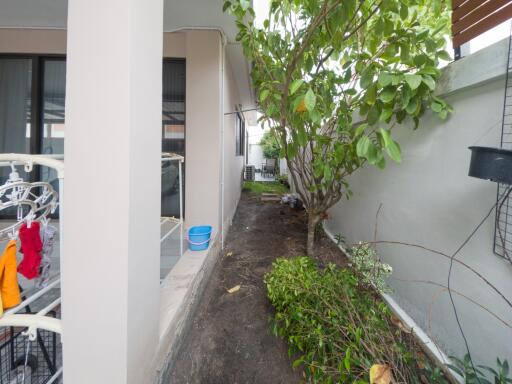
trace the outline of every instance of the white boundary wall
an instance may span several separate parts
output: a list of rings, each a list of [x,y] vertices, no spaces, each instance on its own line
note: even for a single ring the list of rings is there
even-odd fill
[[[470,151],[466,148],[472,145],[499,146],[504,92],[504,77],[508,44],[508,40],[504,40],[477,53],[450,65],[446,69],[438,90],[454,108],[453,114],[446,122],[427,114],[416,132],[404,127],[397,129],[397,137],[403,151],[403,162],[399,165],[390,163],[384,172],[371,167],[361,170],[349,180],[355,197],[340,202],[330,212],[330,218],[326,223],[326,229],[333,234],[341,233],[351,242],[373,240],[377,209],[382,205],[378,221],[378,239],[419,244],[450,254],[454,252],[496,201],[496,187],[494,183],[468,177]],[[392,296],[398,303],[448,355],[464,356],[465,350],[446,290],[428,283],[408,282],[400,280],[424,280],[446,285],[449,264],[445,258],[421,250],[395,245],[379,245],[378,249],[382,258],[394,268],[393,278],[390,282],[394,290]],[[494,317],[466,299],[454,294],[462,325],[468,339],[473,357],[477,362],[494,366],[496,357],[512,359],[512,330]],[[480,272],[502,291],[508,298],[512,300],[512,265],[493,254],[494,213],[458,257]],[[453,271],[452,288],[483,305],[506,322],[512,325],[512,309],[480,280],[466,270],[455,264]]]

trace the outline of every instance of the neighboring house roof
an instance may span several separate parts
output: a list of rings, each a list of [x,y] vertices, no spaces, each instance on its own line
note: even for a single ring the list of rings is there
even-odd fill
[[[255,103],[254,92],[250,84],[250,64],[243,55],[242,48],[235,40],[237,28],[233,17],[222,12],[223,0],[164,0],[164,32],[171,32],[182,29],[193,28],[219,28],[223,33],[227,41],[226,52],[231,64],[241,97],[244,109],[254,107]],[[67,0],[2,0],[0,16],[0,28],[54,28],[65,29],[67,25]]]

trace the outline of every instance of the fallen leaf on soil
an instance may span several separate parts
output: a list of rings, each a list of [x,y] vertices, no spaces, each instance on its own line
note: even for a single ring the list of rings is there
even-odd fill
[[[233,293],[238,291],[239,289],[240,291],[241,286],[239,285],[237,285],[227,290],[228,293]]]
[[[405,333],[409,334],[412,332],[411,328],[407,327],[396,315],[392,314],[391,317],[391,322],[402,331]]]
[[[370,372],[370,384],[390,384],[392,380],[392,376],[390,367],[388,365],[380,364],[375,364],[371,367]]]

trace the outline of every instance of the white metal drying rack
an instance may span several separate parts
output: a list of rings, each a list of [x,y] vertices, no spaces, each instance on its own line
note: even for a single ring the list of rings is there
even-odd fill
[[[61,298],[59,297],[46,307],[41,310],[36,314],[17,314],[23,309],[52,289],[60,285],[60,277],[55,279],[49,284],[24,300],[17,306],[6,311],[0,321],[0,327],[26,327],[27,331],[23,333],[31,342],[37,339],[37,331],[40,329],[58,333],[62,336],[62,320],[47,316],[49,312],[61,304]],[[61,161],[62,155],[38,155],[16,154],[0,154],[0,167],[5,166],[23,166],[26,172],[32,172],[34,164],[48,167],[56,170],[59,186],[59,197],[58,204],[60,209],[59,230],[59,236],[60,256],[61,260],[63,256],[63,220],[64,172],[64,163]],[[62,373],[62,367],[49,379],[48,383],[54,383]],[[50,212],[47,211],[42,214],[46,215]]]
[[[57,277],[45,287],[30,295],[17,306],[6,311],[0,321],[0,327],[27,327],[25,334],[31,341],[36,339],[38,329],[59,333],[62,338],[62,320],[47,316],[49,312],[61,304],[60,297],[55,300],[36,314],[19,314],[19,312],[51,290],[57,288],[60,284],[60,277]],[[63,218],[64,202],[64,168],[63,155],[40,155],[14,154],[0,154],[0,167],[13,166],[23,166],[26,172],[32,171],[34,165],[46,166],[55,170],[57,174],[59,189],[59,237],[60,255],[61,261],[63,256],[64,232],[64,222]],[[176,229],[180,228],[180,256],[183,255],[183,204],[182,181],[182,168],[184,161],[184,157],[176,154],[164,153],[161,160],[163,162],[178,161],[179,207],[180,217],[161,217],[161,225],[172,222],[172,226],[161,238],[161,243],[171,235]],[[48,384],[55,382],[63,372],[62,367],[49,379]]]
[[[179,218],[173,217],[161,217],[160,223],[162,227],[165,223],[171,223],[172,225],[170,229],[163,235],[161,237],[161,243],[163,243],[176,229],[180,228],[180,258],[183,254],[183,244],[184,240],[183,225],[183,202],[182,179],[182,169],[184,161],[184,157],[173,153],[163,153],[161,158],[162,163],[167,162],[171,162],[175,161],[178,162],[179,205]]]

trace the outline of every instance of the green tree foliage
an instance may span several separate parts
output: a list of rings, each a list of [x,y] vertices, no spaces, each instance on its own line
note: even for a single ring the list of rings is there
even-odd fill
[[[440,60],[448,60],[449,56],[445,49],[445,37],[450,24],[449,4],[448,0],[271,0],[269,17],[260,29],[254,25],[254,13],[249,0],[225,0],[224,9],[235,16],[239,32],[236,39],[242,43],[246,57],[253,62],[252,81],[258,92],[262,120],[272,127],[280,142],[281,156],[285,158],[292,177],[309,216],[308,241],[308,253],[313,254],[314,227],[325,215],[326,210],[339,201],[344,194],[349,198],[351,193],[346,178],[367,163],[384,169],[387,159],[401,162],[401,149],[394,137],[394,126],[410,121],[416,129],[422,116],[428,109],[445,119],[450,110],[447,103],[433,94],[440,73],[438,66]]]
[[[266,131],[260,141],[260,145],[261,145],[264,157],[268,159],[279,159],[280,151],[280,147],[278,141],[272,132]]]

